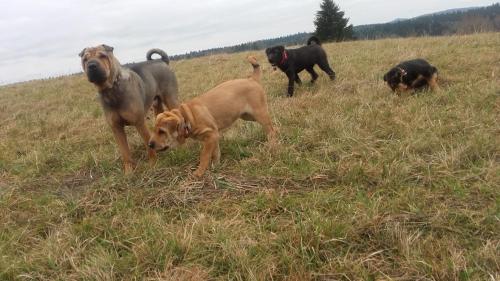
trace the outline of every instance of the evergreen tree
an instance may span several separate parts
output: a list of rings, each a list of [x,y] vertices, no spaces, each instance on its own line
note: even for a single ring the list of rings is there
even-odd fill
[[[348,39],[353,39],[353,25],[347,25],[349,19],[344,17],[344,12],[340,10],[338,6],[331,0],[324,0],[320,5],[320,10],[316,14],[316,18],[314,22],[316,27],[315,34],[320,40],[325,41],[340,41]]]

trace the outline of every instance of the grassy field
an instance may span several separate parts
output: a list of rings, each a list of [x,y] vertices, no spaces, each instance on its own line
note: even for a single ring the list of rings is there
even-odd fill
[[[0,87],[0,280],[491,280],[500,280],[500,33],[466,36],[399,39],[324,44],[331,64],[337,73],[337,81],[331,82],[323,72],[315,85],[309,85],[307,72],[301,74],[304,85],[297,87],[295,98],[285,98],[287,80],[282,72],[272,72],[262,52],[253,52],[264,66],[263,83],[268,95],[271,113],[279,132],[279,146],[273,149],[266,146],[264,133],[258,124],[240,121],[223,135],[221,163],[199,181],[189,176],[197,165],[200,147],[194,141],[180,149],[162,154],[155,168],[148,166],[145,150],[135,129],[129,130],[134,156],[140,163],[134,175],[123,177],[118,150],[110,130],[105,123],[93,86],[81,75]],[[179,80],[182,100],[198,95],[225,80],[248,76],[252,69],[245,59],[248,53],[200,58],[172,63]],[[389,67],[402,60],[417,57],[426,58],[440,70],[440,92],[400,97],[393,95],[381,79]]]

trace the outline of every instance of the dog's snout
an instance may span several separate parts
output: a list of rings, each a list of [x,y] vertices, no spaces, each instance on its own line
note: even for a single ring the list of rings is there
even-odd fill
[[[95,62],[89,62],[87,66],[89,70],[93,70],[97,69],[97,63]]]
[[[148,143],[148,147],[152,149],[156,148],[155,147],[155,143],[151,141],[151,142]]]

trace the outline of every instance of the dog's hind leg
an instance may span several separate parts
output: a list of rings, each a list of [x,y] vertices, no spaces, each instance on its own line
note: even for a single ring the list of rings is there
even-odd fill
[[[307,70],[310,74],[312,78],[311,83],[313,83],[317,80],[318,76],[319,75],[315,72],[313,67],[309,67],[311,68],[306,68],[306,72]]]
[[[171,110],[179,107],[178,97],[178,93],[177,84],[173,85],[169,85],[167,88],[167,91],[162,94],[162,98],[163,102],[169,110]]]
[[[159,96],[155,96],[154,98],[153,105],[152,104],[154,115],[155,117],[161,113],[164,112],[165,108],[164,110],[163,102]]]
[[[263,128],[266,133],[267,138],[270,143],[275,142],[276,137],[276,133],[274,128],[273,127],[271,119],[266,106],[263,107],[255,110],[255,111],[253,115],[254,120],[260,124]]]
[[[328,74],[331,80],[334,80],[336,78],[336,74],[335,73],[330,67],[327,61],[326,60],[319,63],[318,64],[318,65],[324,72]]]

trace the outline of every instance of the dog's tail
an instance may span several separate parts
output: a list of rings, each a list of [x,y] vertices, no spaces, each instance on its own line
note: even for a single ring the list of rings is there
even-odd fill
[[[169,64],[169,58],[167,54],[163,50],[156,48],[155,48],[148,51],[146,56],[148,61],[151,60],[153,60],[152,57],[153,54],[157,54],[161,56],[161,60],[165,62],[167,64]]]
[[[253,68],[253,72],[250,78],[258,82],[260,82],[261,75],[261,71],[260,66],[254,56],[250,56],[246,59],[252,64]]]
[[[320,42],[319,38],[318,38],[315,36],[311,36],[307,41],[307,45],[312,45],[310,44],[314,43],[321,46],[321,42]]]

